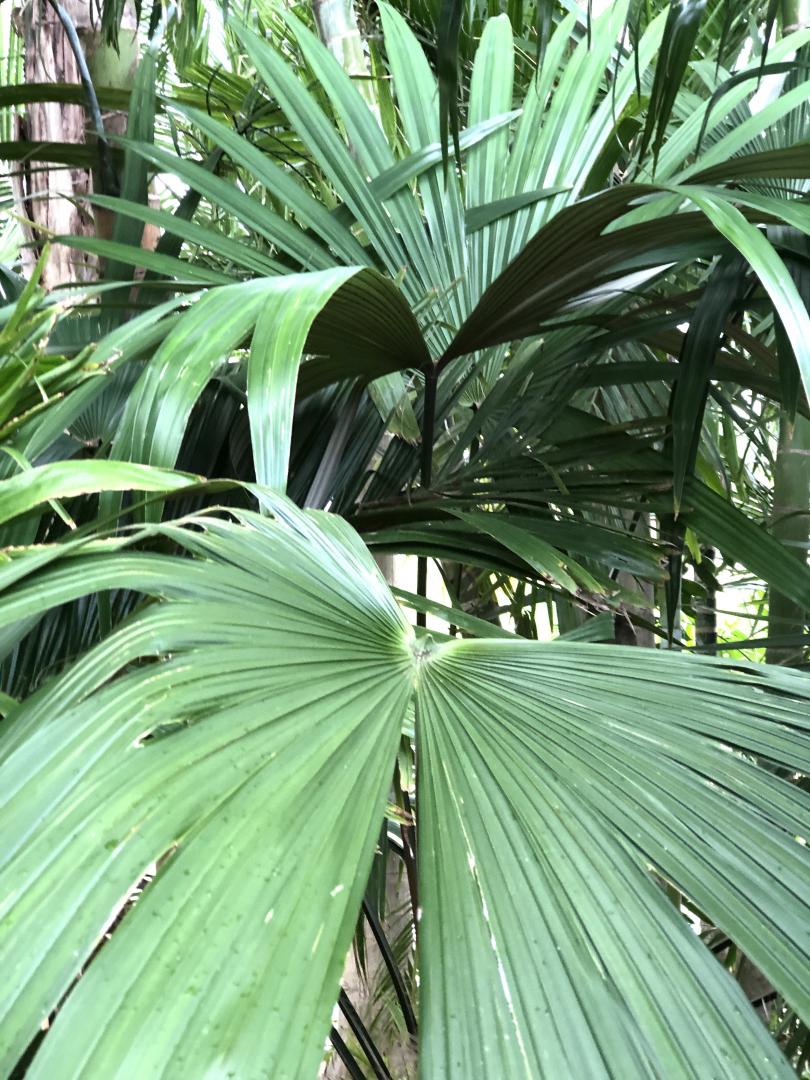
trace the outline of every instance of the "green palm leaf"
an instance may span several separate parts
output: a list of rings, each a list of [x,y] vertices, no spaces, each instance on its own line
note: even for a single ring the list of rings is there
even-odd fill
[[[69,678],[34,698],[10,720],[4,747],[4,940],[0,949],[7,978],[1,1044],[6,1066],[15,1061],[91,955],[103,928],[152,861],[166,860],[162,870],[73,993],[31,1074],[67,1076],[171,1070],[293,1077],[315,1074],[366,879],[411,685],[407,627],[366,550],[336,519],[312,518],[281,504],[277,520],[247,516],[242,526],[201,519],[198,532],[168,528],[163,534],[195,551],[196,559],[137,559],[122,577],[122,560],[86,559],[56,570],[55,596],[89,589],[109,579],[173,599],[148,608],[86,657]],[[136,663],[156,654],[173,657],[145,680]],[[28,604],[29,614],[45,599],[40,591]],[[124,673],[111,686],[101,685],[118,670]]]
[[[807,798],[736,751],[762,751],[763,720],[756,675],[694,665],[667,656],[611,647],[458,641],[438,646],[421,668],[417,696],[423,920],[423,1071],[426,1076],[791,1076],[762,1025],[752,1020],[742,993],[702,945],[647,870],[651,866],[711,912],[794,1002],[806,996],[795,965],[808,963],[798,898],[806,892],[809,866],[796,837],[808,828]],[[768,753],[794,763],[807,758],[807,711],[802,705],[780,716]]]
[[[810,876],[803,842],[809,823],[807,794],[771,770],[810,768],[810,680],[796,673],[634,649],[507,640],[431,642],[414,636],[358,538],[338,520],[259,493],[271,518],[241,512],[235,524],[200,516],[185,525],[152,526],[133,539],[170,541],[193,558],[121,551],[121,542],[21,553],[3,573],[2,627],[97,589],[127,587],[156,598],[75,666],[19,707],[10,704],[3,745],[2,963],[10,974],[2,1030],[4,1061],[12,1064],[89,959],[103,930],[149,865],[158,861],[158,874],[69,994],[32,1066],[32,1076],[106,1074],[137,1069],[294,1077],[314,1073],[365,882],[408,699],[416,692],[422,901],[422,1071],[428,1076],[560,1076],[575,1068],[595,1076],[697,1075],[771,1077],[792,1075],[739,989],[695,936],[660,884],[670,882],[731,936],[803,1016],[810,1012],[806,927]]]
[[[281,490],[286,479],[296,385],[301,395],[343,378],[358,378],[365,382],[407,367],[423,367],[428,357],[417,323],[394,284],[371,269],[338,267],[318,273],[261,278],[208,291],[168,334],[128,398],[113,444],[114,456],[169,467],[175,464],[191,409],[223,360],[252,336],[248,373],[248,408],[258,481]],[[299,364],[305,351],[316,355],[305,364],[299,380]]]
[[[20,471],[10,479],[0,480],[0,524],[34,509],[42,503],[54,499],[70,498],[82,494],[113,490],[117,491],[134,490],[163,492],[175,490],[199,482],[199,477],[134,463],[100,460],[59,461]]]

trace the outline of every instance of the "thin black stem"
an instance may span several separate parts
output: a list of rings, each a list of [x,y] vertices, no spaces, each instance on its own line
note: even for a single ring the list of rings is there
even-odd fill
[[[338,1000],[339,1006],[344,1016],[368,1061],[374,1073],[376,1080],[393,1080],[379,1051],[373,1041],[345,991],[341,989]]]
[[[352,1080],[366,1080],[365,1075],[339,1034],[333,1026],[330,1031],[330,1040],[336,1052],[345,1066],[348,1073]]]
[[[403,788],[401,789],[403,808],[407,816],[413,821],[414,815],[409,793],[407,789]],[[410,825],[404,827],[406,831],[405,835],[415,856],[417,852],[417,844],[414,826]]]
[[[429,489],[432,481],[433,454],[438,368],[432,364],[425,372],[425,391],[423,411],[420,482],[423,493]],[[417,566],[417,595],[427,598],[427,557],[419,556]],[[426,612],[417,612],[417,626],[426,627]]]
[[[427,585],[427,558],[419,555],[417,565],[417,594],[426,599]],[[422,611],[417,611],[416,618],[417,625],[421,627],[426,627],[426,612]]]
[[[402,843],[400,854],[404,862],[408,883],[415,927],[418,929],[419,895],[418,888],[418,874],[416,852],[415,827],[402,824],[400,828]],[[407,793],[403,788],[400,781],[399,766],[395,765],[393,780],[394,796],[410,816],[410,801]]]
[[[401,973],[391,948],[376,914],[368,901],[363,899],[363,911],[390,976],[403,1016],[407,1031],[410,1035],[415,1036],[417,1032],[417,1023],[410,998]]]
[[[49,0],[63,27],[70,47],[75,59],[87,100],[87,106],[98,140],[101,181],[103,192],[109,195],[118,195],[118,184],[113,167],[110,148],[106,135],[99,103],[76,28],[70,15],[58,0]]]

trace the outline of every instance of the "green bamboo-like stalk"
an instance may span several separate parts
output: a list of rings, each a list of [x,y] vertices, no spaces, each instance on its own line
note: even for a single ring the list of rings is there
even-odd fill
[[[364,44],[358,25],[354,6],[351,0],[313,0],[313,12],[318,32],[322,40],[350,76],[359,76],[358,83],[361,92],[371,106],[376,107],[376,98],[370,78],[371,74]]]
[[[781,21],[781,34],[785,35],[806,25],[810,20],[810,2],[806,0],[782,0],[780,13]]]
[[[798,414],[793,421],[784,413],[780,420],[780,428],[774,475],[773,534],[806,558],[810,536],[810,420]],[[795,638],[803,634],[807,612],[794,598],[771,589],[769,595],[769,638]],[[767,662],[791,665],[801,662],[804,650],[801,644],[775,644],[767,650]]]
[[[780,417],[779,436],[774,470],[773,533],[784,543],[794,548],[806,561],[810,539],[810,420],[801,415],[791,416],[784,411]],[[803,635],[808,612],[790,596],[769,589],[769,638],[795,638]],[[787,34],[810,22],[810,0],[782,0],[780,14],[782,35]],[[768,648],[766,656],[768,662],[789,665],[801,663],[805,649],[800,643],[782,644],[777,643]]]

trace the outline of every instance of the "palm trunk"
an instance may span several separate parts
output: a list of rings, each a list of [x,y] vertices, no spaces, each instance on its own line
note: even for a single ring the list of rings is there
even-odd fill
[[[704,547],[702,551],[702,563],[698,570],[698,574],[706,589],[705,599],[696,605],[695,632],[695,643],[697,651],[712,654],[716,651],[717,639],[717,609],[715,567],[715,552],[714,548]]]
[[[784,413],[781,418],[774,479],[773,534],[805,560],[810,540],[810,420],[798,414],[793,421]],[[790,637],[794,638],[803,634],[807,613],[792,597],[781,594],[772,589],[769,593],[769,637],[779,638]],[[802,645],[795,644],[775,644],[767,649],[767,662],[793,666],[802,661],[804,650]]]
[[[313,0],[313,13],[320,38],[350,76],[358,77],[357,85],[369,105],[377,112],[377,102],[373,86],[370,80],[371,73],[362,36],[359,29],[352,0]]]
[[[778,442],[774,478],[773,533],[806,561],[810,539],[810,420],[797,414],[794,418],[784,411],[780,417]],[[794,637],[803,635],[808,613],[790,597],[769,589],[769,638]],[[785,35],[810,24],[810,0],[782,0],[780,11],[781,33]],[[801,644],[773,644],[767,651],[766,658],[769,663],[795,665],[802,662],[805,651]]]
[[[95,218],[80,200],[95,188],[92,169],[49,167],[40,163],[25,163],[14,178],[15,196],[26,219],[24,233],[28,246],[23,249],[23,269],[30,274],[46,240],[53,235],[91,236],[107,231],[107,221]],[[78,84],[82,79],[76,53],[54,6],[46,0],[28,0],[16,14],[14,22],[23,40],[25,82],[29,83]],[[126,15],[117,53],[103,42],[94,4],[86,0],[62,0],[62,7],[75,28],[90,70],[97,69],[105,85],[129,86],[138,56],[133,18]],[[86,106],[44,102],[32,103],[17,121],[17,138],[46,143],[83,144],[89,142],[89,124]],[[93,281],[99,277],[99,261],[96,256],[53,243],[42,276],[42,285],[49,290],[70,281]],[[126,120],[116,116],[104,119],[107,132],[123,132]]]
[[[781,34],[786,35],[807,25],[810,20],[810,3],[806,0],[781,0],[780,16],[781,22]]]
[[[620,586],[641,594],[649,601],[649,605],[639,608],[626,607],[622,612],[614,617],[614,640],[616,644],[653,648],[655,644],[655,636],[651,627],[655,622],[655,589],[652,584],[637,580],[634,575],[623,571],[617,574],[617,582]],[[633,529],[633,515],[625,514],[625,523],[637,536],[647,539],[650,535],[649,515],[640,514]]]
[[[369,75],[365,53],[353,5],[351,0],[313,0],[313,12],[320,37],[349,75]]]

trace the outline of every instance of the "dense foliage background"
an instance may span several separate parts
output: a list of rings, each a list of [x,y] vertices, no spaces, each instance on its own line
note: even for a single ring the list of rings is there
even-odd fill
[[[0,213],[0,800],[0,965],[6,974],[0,1053],[9,1076],[336,1076],[777,1076],[807,1073],[810,1056],[808,797],[810,550],[810,144],[808,140],[810,12],[790,0],[745,10],[733,3],[457,4],[84,3],[34,0],[0,10],[3,189]]]

